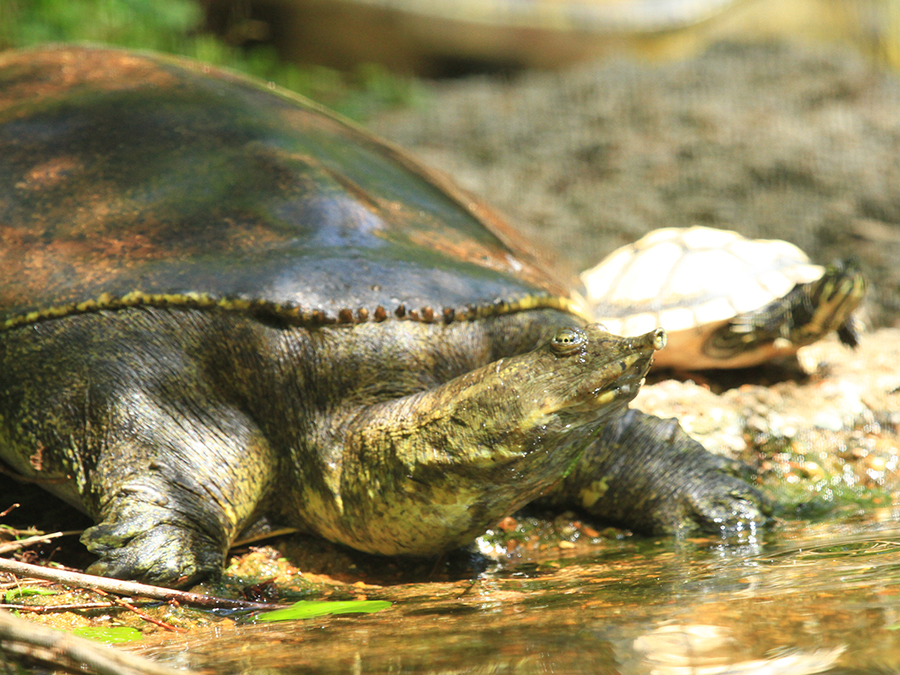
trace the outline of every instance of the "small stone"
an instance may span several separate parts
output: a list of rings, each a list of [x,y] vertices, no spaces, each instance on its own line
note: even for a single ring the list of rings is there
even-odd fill
[[[591,527],[586,525],[582,525],[580,529],[582,534],[590,538],[597,538],[601,535],[598,531]]]
[[[497,527],[502,531],[507,533],[515,531],[518,525],[518,523],[516,519],[510,516],[508,516],[499,521]]]
[[[799,469],[805,473],[805,476],[814,480],[820,480],[826,477],[825,471],[817,462],[805,462]]]
[[[814,416],[813,423],[816,428],[835,432],[839,432],[845,427],[841,417],[833,412],[825,411],[821,411]]]
[[[878,472],[882,472],[885,470],[886,464],[885,460],[880,457],[869,457],[867,460],[868,467],[872,470]]]

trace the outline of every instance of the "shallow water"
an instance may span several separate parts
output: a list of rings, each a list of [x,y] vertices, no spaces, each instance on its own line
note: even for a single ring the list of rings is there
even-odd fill
[[[301,622],[222,628],[146,644],[138,650],[174,666],[215,669],[217,673],[650,673],[667,674],[782,673],[884,673],[900,671],[900,512],[884,510],[858,518],[816,524],[790,523],[742,547],[726,547],[710,541],[624,541],[611,543],[596,554],[549,562],[495,567],[472,581],[398,585],[376,589],[367,597],[394,601],[392,608],[376,614],[318,618]]]

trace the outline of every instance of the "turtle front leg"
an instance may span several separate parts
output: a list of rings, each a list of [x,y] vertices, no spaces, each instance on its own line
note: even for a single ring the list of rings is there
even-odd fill
[[[576,507],[603,521],[626,527],[643,534],[669,534],[700,530],[728,533],[752,529],[766,522],[771,512],[769,501],[754,487],[738,477],[741,464],[712,454],[680,428],[676,420],[658,418],[630,408],[625,414],[607,423],[572,470],[542,502],[564,507]]]
[[[226,552],[235,536],[246,526],[273,477],[275,461],[267,442],[247,418],[232,410],[205,410],[203,420],[166,410],[144,399],[132,411],[132,427],[105,450],[91,476],[93,503],[90,508],[98,523],[84,532],[80,541],[99,558],[87,571],[91,573],[172,586],[185,586],[221,573]]]

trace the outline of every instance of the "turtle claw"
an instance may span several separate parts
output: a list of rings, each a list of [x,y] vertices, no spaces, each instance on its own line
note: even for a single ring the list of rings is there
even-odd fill
[[[80,541],[99,559],[88,568],[88,573],[116,578],[137,580],[152,584],[173,587],[187,587],[205,578],[220,574],[224,552],[208,535],[183,525],[175,525],[168,521],[184,521],[184,515],[143,504],[140,514],[131,518],[109,518],[84,532]]]
[[[748,533],[753,533],[770,521],[772,512],[772,506],[769,500],[759,491],[736,478],[720,474],[705,479],[698,487],[684,493],[685,508],[679,510],[686,516],[672,522],[670,529],[677,532],[698,530],[721,535],[727,538]]]
[[[774,508],[772,501],[751,484],[753,477],[752,469],[743,463],[706,452],[697,456],[695,461],[704,471],[685,483],[680,492],[683,506],[681,510],[686,516],[688,528],[726,535],[754,530],[770,521]],[[678,529],[673,522],[673,530]]]

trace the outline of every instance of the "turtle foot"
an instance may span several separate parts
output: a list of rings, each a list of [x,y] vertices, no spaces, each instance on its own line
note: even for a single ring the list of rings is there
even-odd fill
[[[133,580],[171,587],[187,587],[203,579],[221,574],[225,546],[217,545],[209,535],[185,525],[171,522],[185,520],[185,515],[165,508],[141,503],[138,508],[127,509],[108,515],[106,519],[85,531],[80,539],[87,549],[100,558],[87,569],[88,573],[116,578]]]
[[[672,495],[671,509],[662,509],[658,527],[664,531],[678,533],[696,530],[719,534],[728,538],[743,535],[752,535],[772,518],[772,504],[761,492],[735,474],[733,463],[713,455],[708,455],[701,460],[708,465],[706,471],[681,486],[680,490]]]
[[[645,534],[679,534],[700,530],[728,535],[757,529],[769,520],[772,510],[770,501],[749,482],[741,477],[744,465],[710,453],[681,429],[676,420],[666,420],[629,409],[625,414],[607,424],[554,494],[548,497],[555,506],[576,507],[599,519]]]

